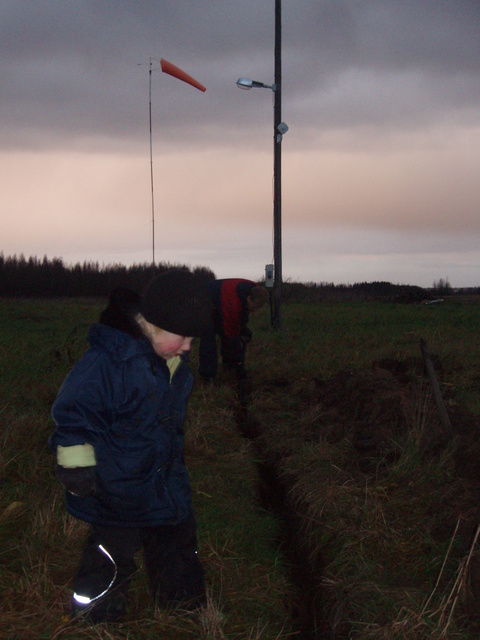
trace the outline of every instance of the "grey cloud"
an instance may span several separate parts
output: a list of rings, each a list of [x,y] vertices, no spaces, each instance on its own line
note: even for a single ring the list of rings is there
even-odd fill
[[[265,119],[271,119],[267,96],[240,95],[234,84],[237,77],[244,74],[268,82],[273,81],[274,7],[263,0],[129,1],[79,0],[67,3],[60,0],[34,2],[7,0],[0,7],[0,53],[3,61],[0,77],[2,89],[0,143],[3,147],[76,145],[95,140],[140,144],[145,134],[149,57],[169,59],[207,85],[207,95],[195,95],[192,89],[156,71],[153,76],[154,119],[162,128],[165,144],[201,141],[208,146],[240,139],[244,126],[263,128]],[[301,129],[317,131],[349,127],[413,128],[451,117],[478,122],[480,61],[480,6],[477,2],[452,0],[400,0],[330,1],[291,0],[283,3],[283,110],[286,120]]]

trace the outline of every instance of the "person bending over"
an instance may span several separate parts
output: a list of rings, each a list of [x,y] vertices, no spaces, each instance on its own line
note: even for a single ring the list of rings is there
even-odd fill
[[[208,287],[212,304],[213,323],[209,332],[201,337],[199,351],[199,372],[204,380],[211,381],[215,379],[218,368],[218,356],[216,340],[216,335],[220,337],[222,364],[227,368],[235,368],[237,377],[241,378],[245,376],[245,365],[246,345],[251,340],[252,334],[248,327],[249,315],[264,305],[268,299],[268,293],[265,287],[247,279],[234,278],[209,281]]]

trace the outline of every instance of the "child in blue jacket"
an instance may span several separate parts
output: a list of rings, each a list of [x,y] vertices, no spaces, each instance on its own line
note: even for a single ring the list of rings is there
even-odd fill
[[[57,476],[66,489],[66,507],[70,514],[92,525],[75,579],[72,602],[73,614],[84,613],[94,622],[120,620],[126,612],[128,585],[136,569],[134,554],[143,547],[145,566],[152,592],[159,606],[180,605],[186,608],[198,608],[206,602],[204,576],[197,552],[196,526],[192,508],[191,489],[183,455],[183,425],[187,400],[193,385],[193,376],[187,364],[192,339],[210,330],[211,316],[209,296],[203,281],[188,271],[176,270],[160,274],[149,283],[143,297],[122,287],[113,291],[99,321],[89,329],[89,348],[65,380],[52,407],[56,428],[48,442],[57,457]]]

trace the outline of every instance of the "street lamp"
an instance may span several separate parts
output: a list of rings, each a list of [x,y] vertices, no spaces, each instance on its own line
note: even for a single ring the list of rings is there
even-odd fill
[[[275,0],[275,50],[274,54],[275,70],[275,83],[271,85],[247,78],[239,78],[236,83],[239,88],[247,90],[253,88],[266,88],[272,90],[274,94],[274,133],[273,137],[274,145],[274,203],[273,207],[274,227],[274,272],[272,326],[276,329],[281,329],[281,299],[282,277],[282,252],[281,229],[281,144],[284,132],[288,131],[288,127],[281,119],[281,0]]]
[[[239,78],[236,83],[238,87],[244,90],[248,90],[252,88],[268,88],[274,91],[276,90],[275,85],[270,85],[257,81],[246,78]]]

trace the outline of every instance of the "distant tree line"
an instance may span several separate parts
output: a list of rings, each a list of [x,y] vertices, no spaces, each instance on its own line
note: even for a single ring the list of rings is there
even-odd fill
[[[284,301],[299,302],[308,302],[321,301],[325,302],[358,300],[395,302],[402,303],[419,303],[431,296],[427,289],[411,285],[398,285],[382,281],[366,283],[344,284],[336,285],[332,283],[286,283],[283,287],[284,292],[283,297]]]
[[[284,283],[282,296],[285,301],[297,302],[302,301],[338,301],[365,300],[401,303],[420,303],[450,296],[480,295],[480,287],[453,288],[447,280],[442,279],[433,283],[433,288],[424,288],[412,285],[393,284],[389,282],[379,281],[336,285],[332,283]]]
[[[31,257],[26,259],[23,254],[19,256],[6,257],[0,252],[0,297],[106,297],[115,286],[126,286],[138,292],[142,292],[147,283],[154,275],[173,268],[187,269],[208,279],[213,279],[217,276],[207,267],[197,267],[192,269],[186,265],[163,263],[154,266],[150,264],[139,264],[128,267],[120,264],[101,265],[97,262],[86,262],[68,267],[59,257],[54,259]],[[336,285],[328,282],[316,283],[298,283],[287,281],[282,283],[282,301],[287,302],[302,302],[364,300],[377,300],[402,303],[417,303],[448,295],[480,295],[480,287],[457,289],[453,289],[448,280],[442,278],[429,289],[408,285],[399,285],[381,281],[377,282]]]
[[[5,297],[106,297],[112,289],[118,286],[126,286],[140,293],[152,277],[157,274],[170,269],[187,269],[208,279],[215,278],[214,272],[206,268],[191,269],[185,265],[164,263],[156,266],[149,264],[140,264],[127,267],[121,264],[101,265],[97,262],[86,262],[67,267],[60,258],[51,259],[31,257],[27,259],[22,255],[5,258],[2,252],[0,258],[0,296]]]

